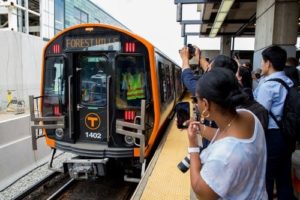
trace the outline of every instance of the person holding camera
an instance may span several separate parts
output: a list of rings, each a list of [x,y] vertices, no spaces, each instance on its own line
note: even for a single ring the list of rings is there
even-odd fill
[[[219,55],[214,58],[209,64],[206,58],[201,57],[201,52],[199,48],[188,43],[188,47],[184,46],[179,52],[182,59],[182,72],[181,79],[183,83],[192,94],[195,97],[196,87],[198,79],[194,76],[189,64],[189,60],[193,57],[197,60],[199,60],[199,64],[202,69],[205,73],[215,67],[219,67],[228,69],[235,73],[237,72],[238,66],[236,62],[232,59],[224,55]],[[202,143],[204,149],[209,143],[209,142],[212,138],[213,133],[215,132],[218,127],[214,121],[204,120],[202,122],[206,127],[205,131],[203,134]]]
[[[188,133],[190,160],[190,174],[191,184],[194,191],[198,198],[203,199],[267,199],[265,183],[266,159],[266,148],[264,132],[261,124],[255,115],[249,111],[242,109],[236,110],[236,106],[246,97],[241,93],[238,81],[233,73],[227,69],[221,68],[213,68],[199,79],[196,89],[197,105],[201,111],[201,118],[215,121],[218,127],[208,147],[200,152],[198,145],[197,134],[203,132],[204,126],[198,121],[189,121]]]

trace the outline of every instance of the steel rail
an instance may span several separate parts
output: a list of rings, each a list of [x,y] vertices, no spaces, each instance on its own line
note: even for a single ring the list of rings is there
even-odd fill
[[[32,186],[20,194],[18,194],[15,198],[14,196],[13,200],[19,200],[23,199],[28,196],[32,193],[38,188],[40,187],[47,182],[62,173],[57,172],[53,172],[41,180],[36,183]]]
[[[49,197],[48,196],[47,200],[51,200],[56,199],[60,196],[61,196],[63,192],[67,190],[75,181],[75,179],[71,178],[73,179],[71,179],[60,188]]]

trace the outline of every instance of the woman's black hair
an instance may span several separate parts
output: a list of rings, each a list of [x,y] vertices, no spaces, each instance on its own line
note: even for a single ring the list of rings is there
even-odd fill
[[[248,68],[241,66],[240,68],[239,66],[239,70],[238,73],[240,77],[242,77],[241,81],[243,88],[251,88],[252,90],[252,76],[250,70]]]
[[[212,64],[211,68],[219,67],[228,69],[232,71],[234,73],[236,73],[238,68],[238,63],[237,65],[236,61],[229,57],[224,55],[219,55],[217,56],[212,60]]]
[[[196,92],[199,97],[207,99],[209,101],[213,102],[218,105],[224,109],[227,109],[232,111],[235,110],[236,106],[240,105],[244,102],[247,97],[240,89],[238,81],[234,73],[228,69],[216,67],[211,70],[203,75],[199,80],[197,86]]]

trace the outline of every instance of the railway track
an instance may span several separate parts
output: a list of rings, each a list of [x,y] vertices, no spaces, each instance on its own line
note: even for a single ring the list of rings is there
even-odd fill
[[[126,200],[130,199],[137,185],[138,184],[132,183],[124,182],[122,177],[118,176],[114,176],[100,177],[99,179],[91,180],[77,180],[71,179],[68,175],[59,173],[53,173],[48,176],[14,198],[14,200],[22,200],[20,199],[29,200],[52,200],[57,199],[62,200],[69,199],[67,200],[78,199],[105,199]]]
[[[57,197],[51,199],[65,200],[86,199],[107,199],[122,200],[126,200],[130,199],[136,187],[136,184],[125,182],[121,180],[114,180],[110,178],[103,178],[96,180],[80,181],[76,181],[63,193]]]

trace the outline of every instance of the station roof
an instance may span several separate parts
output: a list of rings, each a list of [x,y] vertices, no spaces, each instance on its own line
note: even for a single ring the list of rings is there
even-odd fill
[[[220,0],[173,0],[177,6],[177,21],[181,24],[182,28],[181,33],[182,37],[187,36],[209,36],[222,1]],[[256,14],[257,0],[235,0],[230,9],[222,25],[217,34],[217,36],[227,35],[234,36],[254,36],[255,32]],[[191,20],[182,20],[182,7],[186,4],[197,4],[197,10],[199,13],[199,18]],[[186,32],[185,30],[187,25],[200,25],[199,32]],[[298,36],[300,32],[300,25],[298,25]]]

